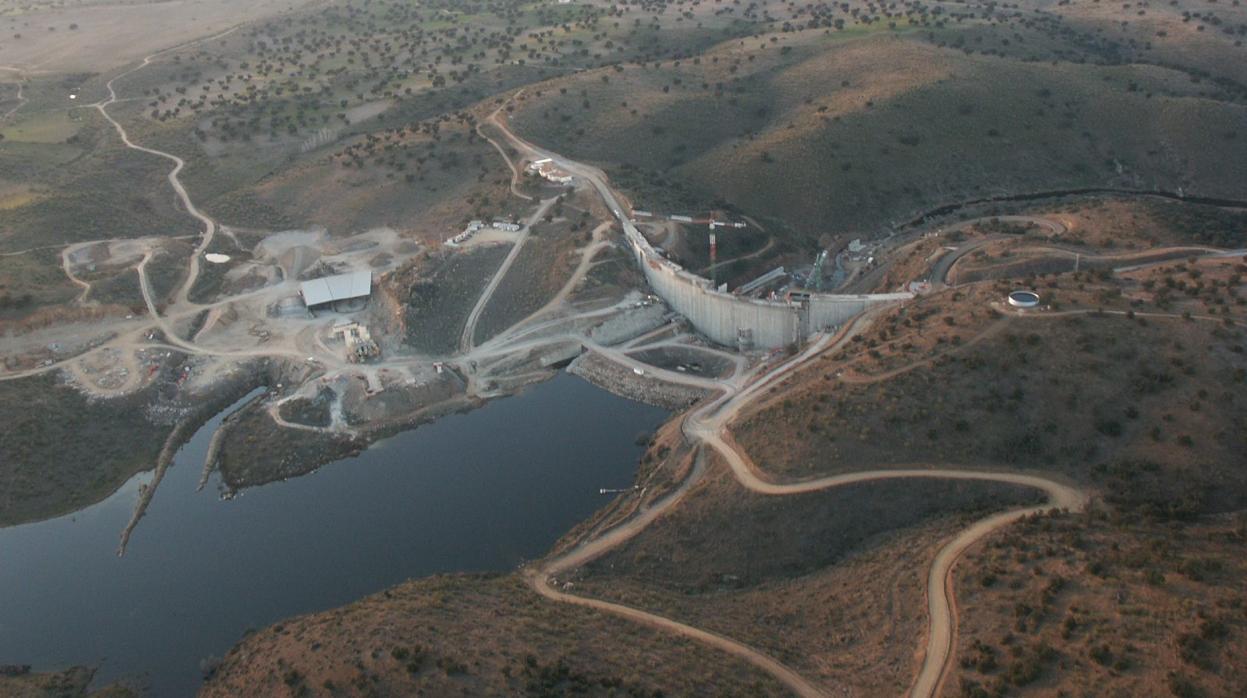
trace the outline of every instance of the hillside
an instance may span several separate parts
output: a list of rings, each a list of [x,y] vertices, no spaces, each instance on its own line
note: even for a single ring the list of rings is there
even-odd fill
[[[1099,186],[1175,190],[1232,198],[1243,198],[1246,101],[1236,83],[1212,87],[1184,66],[1165,61],[1119,56],[1112,60],[1081,45],[1081,35],[1005,18],[1000,26],[968,22],[931,31],[915,25],[834,31],[777,31],[725,42],[692,57],[603,68],[533,86],[522,95],[511,122],[524,137],[567,155],[598,163],[634,194],[638,207],[661,210],[729,205],[757,217],[783,220],[810,247],[822,234],[871,236],[942,204],[999,195]],[[1224,42],[1217,50],[1231,64],[1243,49]],[[1013,43],[997,38],[1013,31]],[[982,41],[996,35],[997,46]]]
[[[200,696],[230,696],[245,692],[306,695],[375,694],[563,695],[567,694],[652,696],[699,692],[712,685],[718,695],[780,695],[780,689],[770,679],[743,664],[727,661],[694,643],[672,639],[636,625],[582,609],[550,606],[526,588],[516,576],[460,576],[435,577],[409,582],[343,608],[291,619],[246,637],[215,667]]]
[[[751,452],[764,455],[768,470],[796,477],[895,464],[956,463],[1056,471],[1103,487],[1109,500],[1129,508],[1189,509],[1191,513],[1234,510],[1247,503],[1247,473],[1240,467],[1247,416],[1239,394],[1247,369],[1242,351],[1243,329],[1231,321],[1182,319],[1183,305],[1166,304],[1169,317],[1147,317],[1163,311],[1150,303],[1139,304],[1133,317],[1119,285],[1134,285],[1138,280],[1090,280],[1088,275],[1062,275],[1039,287],[1061,309],[1047,316],[1012,317],[990,306],[990,298],[1003,291],[986,283],[967,290],[947,291],[882,317],[853,347],[827,358],[738,421],[737,438]],[[1225,307],[1241,318],[1241,299]],[[1120,307],[1119,315],[1099,315],[1100,308]],[[1227,290],[1212,285],[1203,292],[1219,295]]]

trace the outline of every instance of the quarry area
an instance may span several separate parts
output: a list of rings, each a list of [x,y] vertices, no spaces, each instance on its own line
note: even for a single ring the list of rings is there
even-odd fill
[[[1247,683],[1247,467],[1247,53],[1247,10],[1232,4],[1021,3],[661,3],[227,2],[157,40],[138,26],[167,27],[177,12],[157,2],[149,15],[89,2],[41,3],[0,13],[0,186],[0,462],[0,529],[65,517],[120,493],[134,500],[115,552],[124,559],[178,451],[206,424],[198,484],[226,500],[309,475],[403,432],[516,395],[565,371],[613,394],[668,410],[669,420],[633,442],[643,452],[632,482],[603,486],[601,507],[537,558],[498,573],[434,575],[252,630],[201,664],[203,695],[904,695],[920,698],[1025,695],[1242,695]],[[0,695],[86,695],[95,690],[89,669],[42,672],[0,656]]]

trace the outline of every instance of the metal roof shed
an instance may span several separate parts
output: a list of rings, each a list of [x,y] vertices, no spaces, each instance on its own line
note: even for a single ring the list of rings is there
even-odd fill
[[[310,308],[316,306],[339,301],[369,296],[371,291],[372,275],[370,271],[360,271],[351,273],[329,276],[302,282],[301,289],[305,304]]]

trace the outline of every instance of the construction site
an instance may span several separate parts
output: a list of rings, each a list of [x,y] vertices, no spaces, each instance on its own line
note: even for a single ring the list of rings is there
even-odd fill
[[[823,268],[828,256],[826,251],[820,252],[810,270],[802,273],[778,266],[732,289],[728,285],[692,272],[671,259],[664,249],[654,246],[638,226],[660,218],[650,211],[635,211],[622,222],[628,242],[649,283],[677,312],[688,318],[693,327],[716,343],[745,352],[800,345],[813,334],[834,329],[874,304],[897,302],[912,298],[910,292],[846,295],[823,292]],[[709,265],[712,275],[717,266],[717,228],[743,229],[748,225],[743,221],[730,222],[712,217],[699,219],[684,215],[672,214],[661,218],[687,227],[706,225],[708,229]]]
[[[421,420],[440,412],[436,403],[460,405],[509,393],[566,366],[620,393],[672,407],[685,405],[780,349],[799,347],[817,334],[830,332],[873,305],[905,301],[909,293],[846,295],[827,293],[826,252],[809,269],[793,273],[781,265],[734,287],[718,279],[717,235],[740,234],[750,223],[727,214],[662,216],[626,206],[597,170],[543,151],[502,129],[506,147],[518,153],[515,179],[527,172],[560,187],[546,200],[528,196],[532,208],[525,221],[502,215],[473,219],[438,243],[409,239],[386,227],[344,237],[320,228],[244,236],[197,211],[188,193],[178,190],[183,204],[206,228],[177,287],[157,290],[150,270],[180,249],[166,239],[77,242],[61,250],[62,271],[81,289],[78,304],[92,308],[104,282],[131,275],[143,312],[42,328],[10,342],[3,358],[7,379],[59,371],[93,399],[135,394],[161,379],[160,363],[175,354],[182,357],[176,388],[194,394],[258,361],[281,362],[284,375],[301,377],[273,389],[270,405],[273,426],[367,438],[371,425]],[[709,234],[710,263],[705,276],[682,266],[645,236],[661,224]],[[304,424],[282,415],[281,405],[304,400],[326,405],[330,416],[323,424]]]
[[[0,696],[42,685],[61,695],[705,695],[1240,695],[1247,680],[1242,584],[1247,536],[1246,401],[1247,216],[1242,45],[1247,19],[1238,3],[1124,7],[1074,2],[1013,5],[709,3],[415,3],[387,0],[175,3],[56,0],[9,7],[0,75],[0,389],[0,594]]]

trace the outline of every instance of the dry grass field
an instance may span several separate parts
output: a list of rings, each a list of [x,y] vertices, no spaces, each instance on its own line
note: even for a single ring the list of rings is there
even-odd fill
[[[79,128],[68,142],[21,141],[17,137],[0,140],[0,168],[25,184],[33,194],[10,200],[10,205],[0,208],[0,249],[6,252],[79,241],[121,238],[178,236],[197,232],[193,221],[178,209],[165,179],[168,169],[164,161],[124,148],[106,123],[93,112],[77,110],[72,113]],[[49,113],[32,113],[30,118],[37,121]]]
[[[45,672],[22,671],[25,667],[18,666],[9,673],[0,673],[0,693],[9,698],[56,698],[82,696],[89,696],[93,698],[136,698],[139,694],[137,690],[123,684],[112,684],[92,690],[91,685],[95,672],[89,668],[75,667],[63,671]]]
[[[1191,76],[1189,67],[1141,58],[1132,64],[1116,64],[1085,45],[1082,33],[1004,21],[1000,27],[961,22],[935,31],[909,29],[832,32],[793,31],[724,42],[690,60],[671,60],[595,70],[529,88],[512,117],[514,125],[529,139],[571,156],[597,162],[635,192],[638,208],[672,206],[657,192],[678,183],[681,200],[701,201],[701,209],[722,205],[787,221],[807,246],[824,233],[872,235],[942,203],[1000,195],[1095,186],[1167,189],[1231,197],[1242,196],[1245,109],[1241,90]],[[1231,42],[1218,47],[1225,61],[1243,51]],[[1071,62],[1038,60],[1062,53]],[[1011,44],[998,38],[1010,32],[1017,36]],[[981,41],[995,35],[997,47]]]

